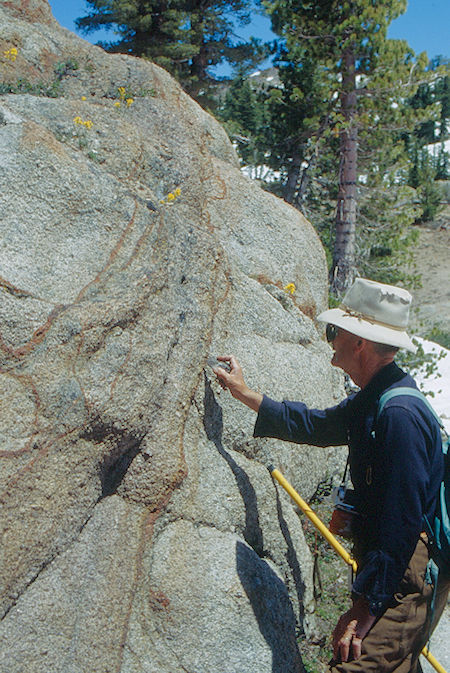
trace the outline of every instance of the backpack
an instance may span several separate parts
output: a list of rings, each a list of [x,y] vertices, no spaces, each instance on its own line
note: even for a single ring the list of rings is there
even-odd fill
[[[442,448],[444,456],[444,477],[441,483],[438,501],[433,522],[424,515],[424,521],[432,550],[431,554],[439,569],[446,573],[450,573],[450,452],[449,448],[450,440],[441,420],[425,397],[418,389],[407,387],[397,387],[389,390],[381,395],[378,406],[377,417],[380,415],[387,401],[398,395],[408,395],[421,399],[437,421],[441,429],[442,439]]]

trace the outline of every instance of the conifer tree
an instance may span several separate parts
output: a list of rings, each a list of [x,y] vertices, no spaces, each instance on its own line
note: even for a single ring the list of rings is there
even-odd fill
[[[366,207],[364,213],[361,205],[366,191],[366,205],[372,200],[369,191],[386,196],[386,185],[407,187],[400,131],[412,128],[417,119],[416,111],[405,108],[405,103],[423,79],[427,59],[425,54],[417,58],[405,42],[386,38],[388,24],[406,8],[406,0],[324,0],[320,2],[287,0],[265,0],[264,4],[272,19],[273,28],[285,41],[290,58],[297,63],[305,61],[316,63],[318,72],[329,86],[328,97],[331,110],[323,104],[322,112],[316,120],[316,134],[322,126],[323,140],[337,138],[339,142],[336,182],[337,190],[333,257],[330,277],[332,291],[341,295],[353,280],[358,262],[365,257],[358,248],[357,229],[365,219],[369,229],[374,227],[372,208]],[[407,219],[401,205],[406,199],[391,200],[386,198],[386,207],[391,207],[391,219],[397,216],[400,229],[404,228]],[[400,232],[396,246],[405,237]]]
[[[235,22],[243,26],[250,21],[250,0],[86,0],[91,9],[87,16],[76,19],[77,28],[85,32],[91,32],[100,28],[113,29],[119,36],[116,41],[100,43],[106,50],[132,54],[150,59],[171,72],[192,95],[209,100],[207,91],[210,85],[217,83],[210,69],[224,60],[233,66],[250,67],[260,60],[265,52],[263,46],[255,39],[237,42],[234,37]]]
[[[248,78],[238,75],[231,83],[225,95],[223,102],[216,111],[216,115],[223,124],[230,137],[238,146],[241,159],[244,165],[261,166],[265,163],[264,149],[267,144],[266,135],[268,130],[266,112],[261,93],[252,86]]]

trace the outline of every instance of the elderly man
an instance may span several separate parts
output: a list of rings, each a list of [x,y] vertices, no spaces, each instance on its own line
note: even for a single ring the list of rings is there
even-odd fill
[[[399,348],[416,350],[406,331],[412,297],[406,290],[364,279],[356,279],[339,308],[328,310],[318,316],[318,320],[327,323],[327,337],[334,350],[332,364],[343,369],[361,389],[336,406],[323,410],[311,409],[301,402],[277,402],[247,387],[238,361],[231,355],[218,358],[230,364],[230,372],[216,366],[215,372],[220,383],[237,399],[258,413],[254,435],[319,446],[348,444],[350,472],[354,490],[354,506],[358,514],[352,526],[355,557],[358,563],[358,572],[352,588],[352,607],[340,619],[333,633],[334,659],[330,666],[333,673],[382,672],[415,673],[421,670],[418,658],[429,634],[430,606],[433,589],[427,578],[429,554],[424,526],[424,515],[432,519],[443,474],[443,460],[439,425],[422,399],[408,395],[398,395],[390,399],[378,416],[378,402],[383,392],[396,387],[416,387],[415,381],[395,364],[394,357]]]

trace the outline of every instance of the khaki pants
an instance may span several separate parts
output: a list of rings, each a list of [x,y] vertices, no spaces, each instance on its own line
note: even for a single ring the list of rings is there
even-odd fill
[[[422,670],[418,660],[421,651],[429,636],[429,610],[433,591],[433,587],[425,582],[426,567],[429,559],[428,550],[424,542],[420,539],[399,588],[391,605],[373,626],[362,642],[362,655],[358,660],[345,663],[331,663],[330,672],[337,673],[418,673]],[[449,581],[440,586],[433,627],[436,624],[445,606],[448,593]]]

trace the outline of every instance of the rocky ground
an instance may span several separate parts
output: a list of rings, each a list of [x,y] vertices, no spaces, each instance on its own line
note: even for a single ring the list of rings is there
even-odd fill
[[[419,239],[413,254],[417,272],[422,276],[422,287],[417,289],[413,292],[416,309],[412,317],[412,325],[421,334],[425,335],[431,331],[434,326],[446,333],[450,333],[450,277],[449,262],[450,240],[450,207],[449,206],[440,214],[438,222],[430,227],[420,226]],[[448,605],[430,642],[430,651],[445,671],[450,671],[450,605]],[[422,657],[421,662],[424,673],[433,673],[436,669]]]
[[[438,227],[434,228],[421,228],[417,247],[414,255],[417,269],[422,274],[422,287],[414,292],[416,304],[420,308],[414,319],[415,324],[419,315],[421,323],[418,329],[423,333],[436,326],[448,333],[450,332],[450,274],[448,262],[450,246],[450,208],[448,207],[441,215]],[[430,650],[439,663],[446,671],[450,671],[450,649],[448,645],[450,641],[450,605],[448,605],[431,640]],[[422,657],[421,662],[424,673],[433,673],[436,669]]]
[[[450,650],[449,646],[450,638],[450,606],[447,606],[447,608],[443,615],[437,628],[431,639],[429,650],[446,672],[450,670]],[[422,657],[421,656],[421,662],[423,670],[423,673],[433,673],[437,669]]]
[[[433,228],[422,226],[419,232],[419,239],[414,252],[414,261],[417,272],[422,276],[422,287],[417,289],[413,292],[416,309],[412,316],[412,325],[424,336],[434,325],[450,333],[450,273],[449,264],[450,238],[450,206],[446,210],[442,213],[437,227]]]

